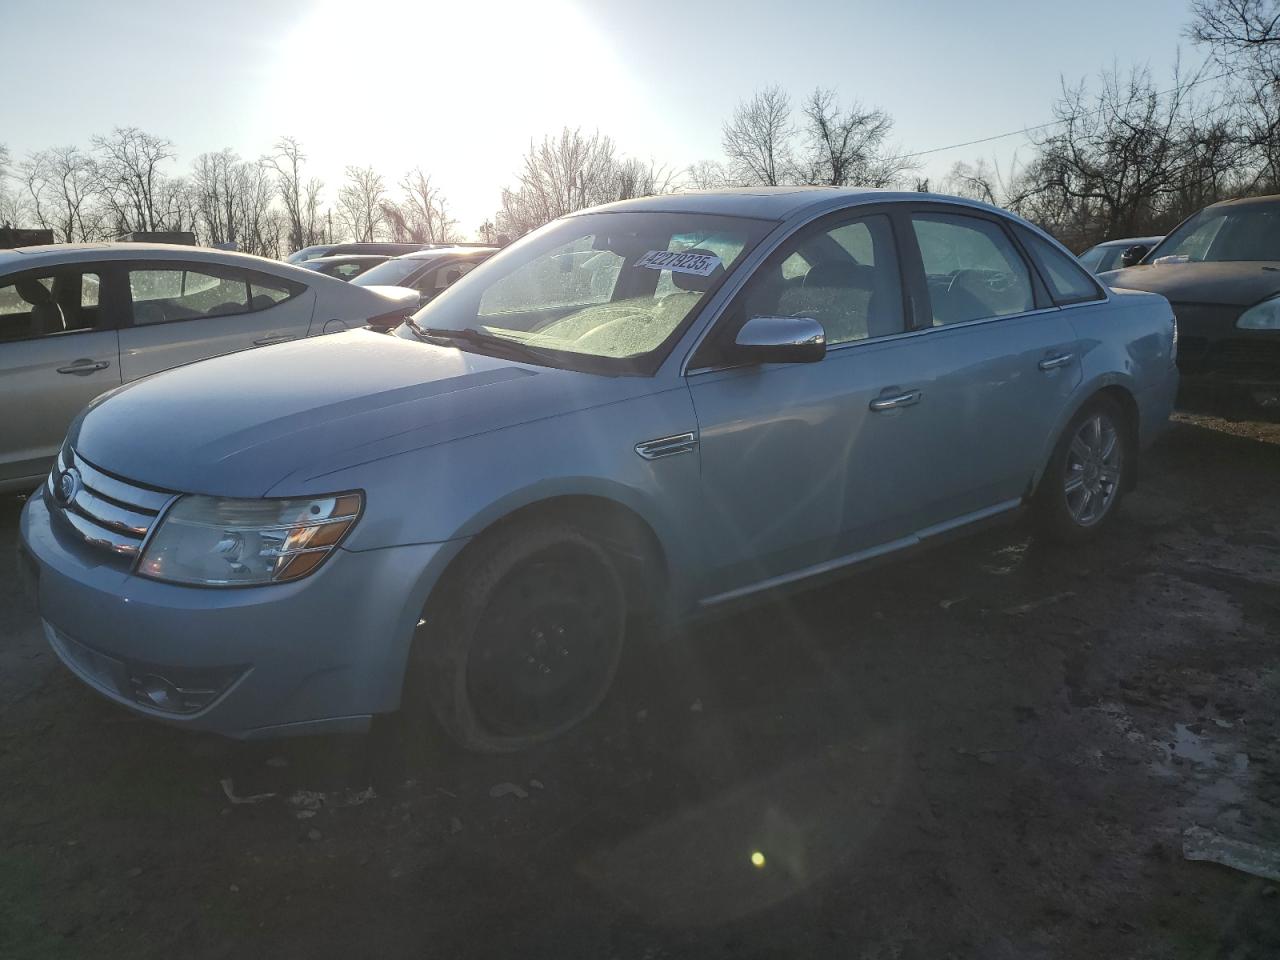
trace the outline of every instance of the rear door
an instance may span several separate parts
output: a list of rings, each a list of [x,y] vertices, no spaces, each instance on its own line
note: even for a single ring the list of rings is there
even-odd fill
[[[307,336],[315,295],[306,284],[243,268],[203,262],[161,261],[134,261],[123,265],[128,312],[126,325],[120,330],[120,358],[124,382],[193,361]]]
[[[12,486],[20,482],[36,482],[48,470],[71,421],[92,399],[121,383],[117,328],[120,299],[115,278],[103,264],[77,264],[27,271],[0,279],[0,423],[0,486]]]
[[[912,210],[910,238],[916,243],[928,305],[924,318],[935,368],[928,402],[940,420],[931,473],[938,479],[928,509],[930,522],[938,523],[1001,506],[1013,506],[1026,494],[1051,432],[1083,375],[1076,333],[1000,217],[955,207],[924,206]]]

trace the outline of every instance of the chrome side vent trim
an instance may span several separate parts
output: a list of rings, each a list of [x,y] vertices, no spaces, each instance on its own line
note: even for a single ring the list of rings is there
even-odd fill
[[[655,439],[637,444],[634,449],[638,455],[647,460],[655,460],[680,454],[694,452],[698,445],[698,439],[695,433],[690,432],[667,437]]]

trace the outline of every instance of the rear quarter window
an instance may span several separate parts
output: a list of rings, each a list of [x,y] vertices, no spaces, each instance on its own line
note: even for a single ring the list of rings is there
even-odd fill
[[[1066,254],[1030,230],[1018,227],[1019,237],[1035,262],[1056,305],[1062,305],[1104,299],[1105,295],[1093,277],[1078,260]]]

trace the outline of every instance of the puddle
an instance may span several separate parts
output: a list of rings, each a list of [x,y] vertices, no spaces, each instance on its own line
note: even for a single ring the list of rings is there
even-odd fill
[[[1183,782],[1194,794],[1193,806],[1232,819],[1238,818],[1238,808],[1246,798],[1246,788],[1251,781],[1248,754],[1238,749],[1237,744],[1214,739],[1206,731],[1211,728],[1215,733],[1232,729],[1227,721],[1214,720],[1207,724],[1195,724],[1199,731],[1187,724],[1175,724],[1172,737],[1168,742],[1152,741],[1161,755],[1147,765],[1150,772],[1161,778]]]
[[[1100,712],[1110,720],[1119,734],[1128,742],[1149,748],[1154,756],[1147,764],[1148,773],[1172,786],[1180,786],[1190,794],[1181,806],[1193,816],[1213,820],[1236,820],[1248,799],[1253,776],[1248,757],[1235,739],[1235,725],[1225,719],[1211,718],[1194,723],[1175,723],[1169,738],[1152,739],[1139,729],[1123,704],[1110,702],[1099,705]]]

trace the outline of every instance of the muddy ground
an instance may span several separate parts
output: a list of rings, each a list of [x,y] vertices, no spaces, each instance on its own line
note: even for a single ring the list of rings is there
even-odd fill
[[[504,957],[1193,958],[1280,957],[1280,886],[1180,855],[1183,829],[1199,824],[1234,838],[1280,846],[1280,427],[1184,416],[1146,461],[1143,481],[1111,535],[1088,549],[1046,548],[1017,526],[697,629],[675,650],[633,645],[617,689],[591,723],[551,746],[513,759],[463,756],[399,718],[382,723],[369,738],[315,739],[248,745],[185,734],[135,719],[85,690],[55,663],[14,583],[12,546],[19,505],[0,505],[0,957]]]

